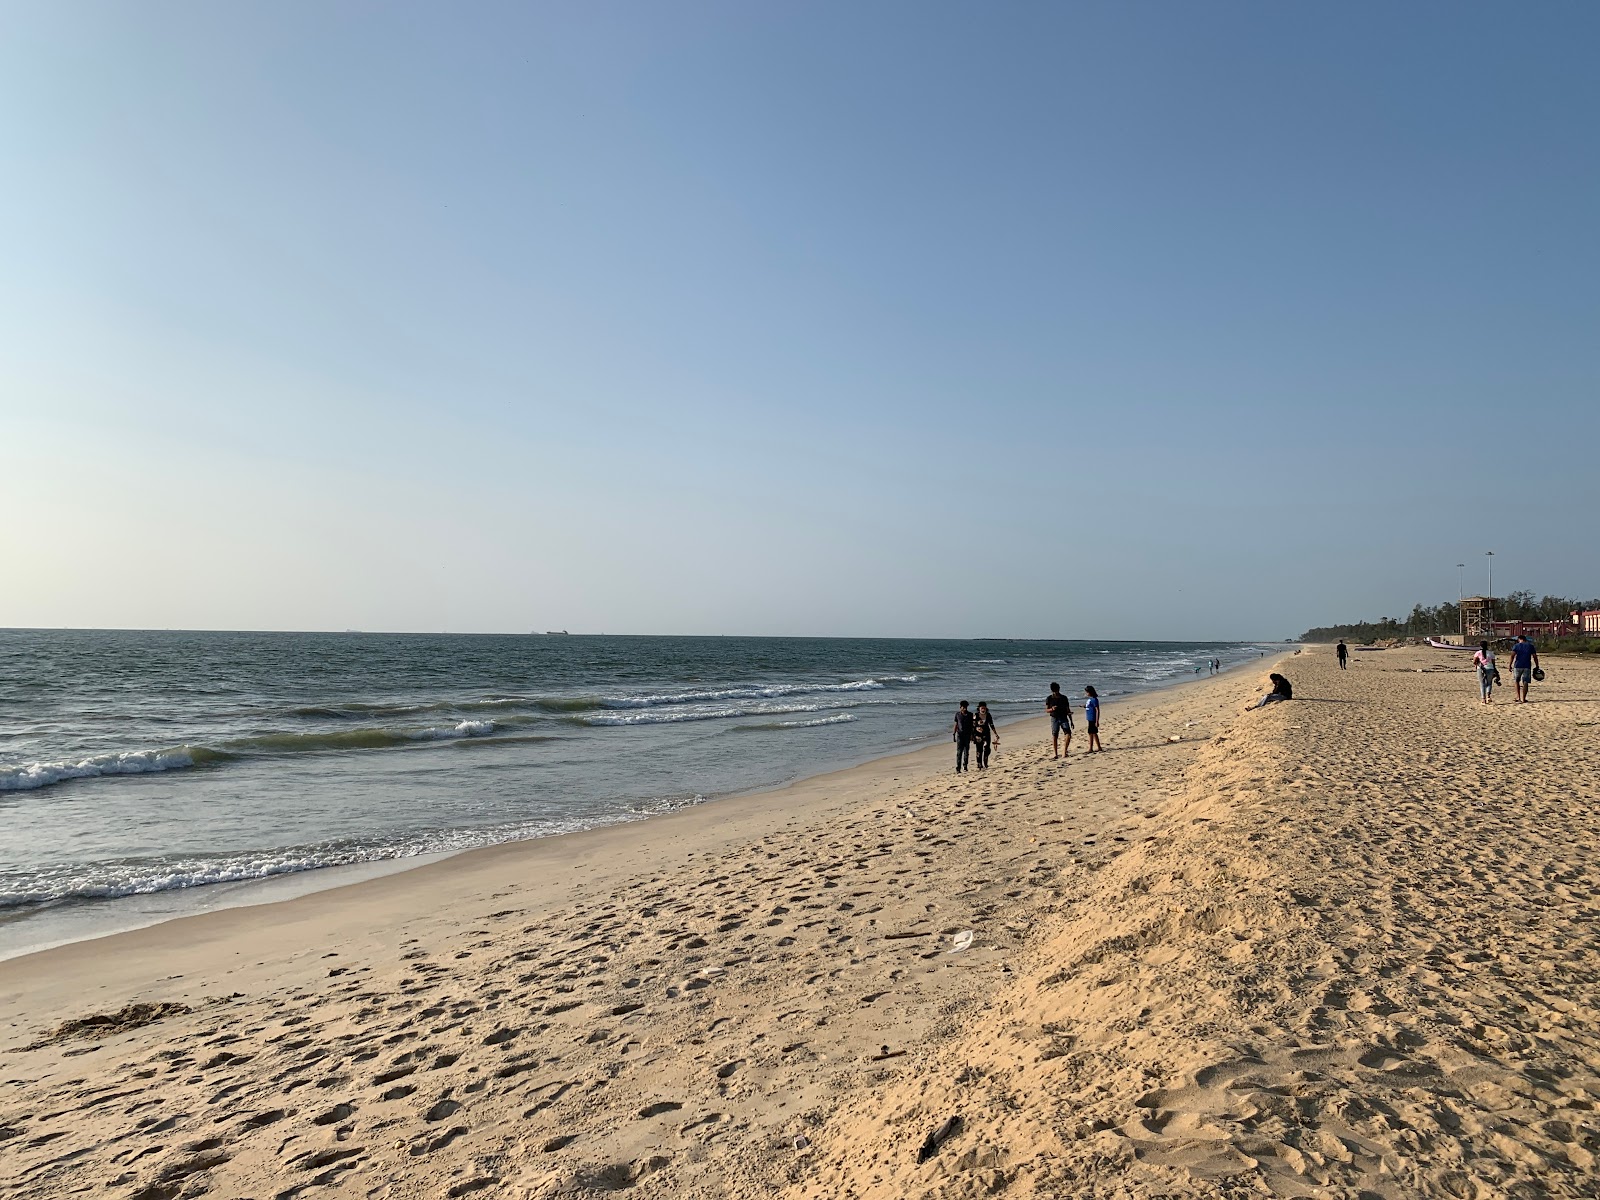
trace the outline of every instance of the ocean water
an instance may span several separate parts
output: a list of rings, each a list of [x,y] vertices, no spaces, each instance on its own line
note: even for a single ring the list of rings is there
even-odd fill
[[[220,889],[278,876],[438,853],[628,821],[828,770],[945,738],[956,700],[988,700],[999,721],[1040,713],[1050,680],[1075,697],[1091,682],[1102,693],[1113,729],[1115,697],[1187,678],[1213,656],[1230,665],[1257,658],[1263,646],[1219,643],[337,634],[0,630],[0,955],[41,943],[41,928],[97,930],[121,913],[167,915],[214,903]]]

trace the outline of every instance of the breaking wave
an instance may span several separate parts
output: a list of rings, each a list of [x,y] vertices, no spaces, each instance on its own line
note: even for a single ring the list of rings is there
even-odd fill
[[[808,720],[786,721],[773,721],[750,724],[733,725],[734,730],[747,731],[772,731],[801,728],[809,728],[851,722],[857,719],[850,713],[838,713],[829,716]]]

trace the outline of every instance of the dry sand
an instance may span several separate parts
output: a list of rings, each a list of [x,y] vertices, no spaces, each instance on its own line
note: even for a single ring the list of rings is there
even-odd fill
[[[215,913],[0,964],[0,1187],[26,1197],[538,1197],[626,1190],[653,1196],[1407,1196],[1600,1195],[1600,1047],[1595,879],[1600,665],[1553,659],[1531,706],[1479,705],[1471,673],[1440,652],[1358,653],[1344,674],[1320,648],[1286,660],[1300,700],[1241,715],[1259,675],[1229,675],[1106,707],[1106,754],[1053,763],[1040,721],[1009,729],[990,772],[953,776],[943,747],[632,827],[508,847],[277,905]]]

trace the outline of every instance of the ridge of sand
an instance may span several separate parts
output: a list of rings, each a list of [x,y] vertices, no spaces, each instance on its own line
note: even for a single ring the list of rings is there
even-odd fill
[[[1442,1197],[1597,1196],[1600,1137],[1600,895],[1596,889],[1600,831],[1594,729],[1600,716],[1600,667],[1559,659],[1533,705],[1478,705],[1470,672],[1416,650],[1364,656],[1341,674],[1324,648],[1284,667],[1307,700],[1248,714],[1195,757],[1184,794],[1150,825],[1154,835],[1105,868],[1016,980],[917,1072],[842,1107],[816,1145],[820,1167],[791,1192],[795,1197],[1150,1196]],[[963,1126],[923,1165],[912,1151],[955,1114]]]
[[[0,1100],[0,1185],[20,1196],[419,1197],[486,1195],[538,1198],[629,1190],[660,1196],[1404,1196],[1593,1195],[1597,1078],[1594,724],[1600,720],[1600,669],[1562,661],[1534,706],[1479,706],[1468,674],[1418,652],[1364,655],[1342,676],[1323,652],[1290,660],[1301,701],[1239,716],[1256,679],[1230,675],[1107,707],[1108,754],[1052,764],[1039,722],[1010,730],[990,772],[958,777],[941,770],[946,749],[884,761],[727,809],[669,818],[654,830],[529,844],[261,909],[237,910],[0,964],[0,1020],[7,1022]],[[100,1012],[111,1019],[53,1041],[47,1026]],[[962,1124],[920,1164],[917,1147],[956,1114]]]

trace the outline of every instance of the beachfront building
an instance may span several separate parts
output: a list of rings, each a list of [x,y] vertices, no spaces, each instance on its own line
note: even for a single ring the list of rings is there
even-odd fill
[[[1492,621],[1493,637],[1511,639],[1521,635],[1536,640],[1574,636],[1580,631],[1576,622],[1556,621]]]
[[[1600,637],[1600,608],[1591,610],[1575,611],[1571,614],[1571,620],[1577,631],[1588,637]]]

